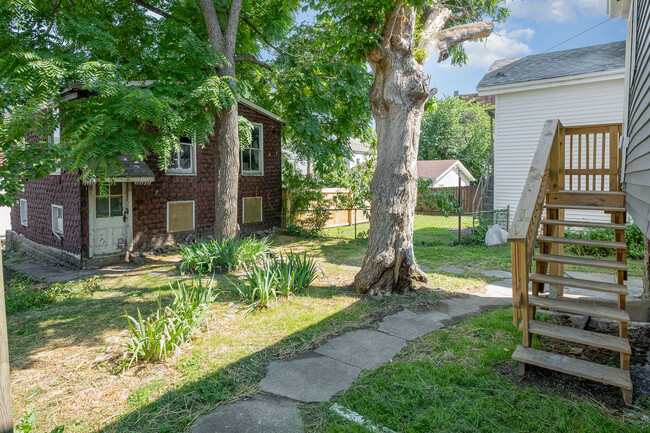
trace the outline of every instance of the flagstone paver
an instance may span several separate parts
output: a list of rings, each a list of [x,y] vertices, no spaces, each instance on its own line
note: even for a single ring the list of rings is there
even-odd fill
[[[442,267],[438,269],[439,271],[447,273],[458,274],[462,274],[466,272],[465,269],[457,267],[453,267],[449,266],[451,267]]]
[[[326,402],[335,394],[348,388],[361,372],[361,368],[318,354],[311,353],[302,358],[274,363],[260,384],[262,391],[303,402]]]
[[[246,400],[236,402],[232,404],[218,406],[214,411],[197,419],[192,429],[192,433],[304,433],[304,429],[300,411],[296,403],[278,397],[258,395]]]
[[[512,278],[512,276],[511,272],[500,270],[484,270],[480,272],[482,273],[482,274],[490,277],[501,278]]]
[[[402,338],[396,337],[385,333],[368,330],[354,330],[334,338],[316,349],[316,353],[365,369],[373,369],[387,363],[402,349],[406,346],[406,340]]]
[[[430,320],[407,309],[383,318],[379,325],[379,331],[408,340],[412,340],[434,331],[442,327],[442,323],[434,320]]]

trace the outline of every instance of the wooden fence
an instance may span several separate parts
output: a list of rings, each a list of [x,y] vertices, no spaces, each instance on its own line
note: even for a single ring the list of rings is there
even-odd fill
[[[328,209],[331,216],[323,228],[328,228],[355,225],[370,222],[363,209],[342,209],[335,203],[335,197],[340,196],[350,196],[352,192],[348,189],[340,188],[324,188],[320,191],[324,194],[326,200],[332,202],[332,206]],[[292,212],[291,203],[291,192],[283,189],[283,207],[287,213]],[[292,214],[292,218],[299,221],[304,220],[309,216],[309,210],[305,211],[300,210]],[[370,205],[368,204],[366,213],[370,214]],[[282,223],[286,223],[286,219]]]
[[[477,185],[461,186],[460,189],[460,198],[462,206],[462,213],[472,213],[480,209],[473,209],[473,202],[477,189]],[[451,193],[456,197],[459,197],[459,187],[439,187],[437,188],[430,188],[430,190],[434,192],[447,191]],[[417,212],[426,212],[430,213],[430,209],[423,203],[421,203],[422,206],[417,206]],[[435,210],[432,212],[436,212]]]

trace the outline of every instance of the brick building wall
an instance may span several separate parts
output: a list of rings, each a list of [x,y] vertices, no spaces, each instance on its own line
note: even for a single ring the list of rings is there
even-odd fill
[[[133,238],[135,250],[145,250],[183,241],[191,234],[197,237],[212,235],[215,215],[214,197],[215,189],[213,149],[216,143],[212,141],[203,148],[198,146],[196,150],[197,170],[195,175],[169,175],[159,168],[158,158],[152,155],[146,162],[154,173],[156,181],[150,185],[133,185]],[[263,132],[264,176],[244,176],[239,172],[238,221],[242,233],[248,233],[280,226],[280,220],[282,200],[281,189],[281,127],[280,123],[239,103],[238,113],[254,123],[263,124]],[[171,201],[195,201],[195,232],[167,233],[167,203]],[[242,198],[247,197],[259,197],[262,196],[262,223],[242,224]]]
[[[81,255],[81,234],[82,230],[81,209],[81,193],[82,185],[77,181],[78,172],[58,175],[49,175],[42,179],[27,182],[24,191],[19,195],[17,203],[11,208],[11,223],[13,231],[36,243],[68,252],[77,255]],[[52,230],[52,204],[63,206],[63,236],[57,237]],[[27,199],[28,219],[28,226],[22,226],[20,218],[20,199]]]

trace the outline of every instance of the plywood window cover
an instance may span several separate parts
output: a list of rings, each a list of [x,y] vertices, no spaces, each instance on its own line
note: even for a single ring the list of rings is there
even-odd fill
[[[195,202],[192,200],[188,201],[175,201],[167,202],[167,232],[170,233],[187,232],[195,230]],[[179,227],[172,227],[176,221],[172,222],[172,214],[173,208],[177,208],[180,207],[174,205],[191,204],[191,225],[187,224],[183,225]],[[189,206],[180,206],[181,207],[185,207],[189,208]],[[186,217],[190,217],[187,214]]]
[[[63,206],[57,205],[52,205],[52,232],[58,235],[63,235]]]
[[[253,223],[258,223],[263,221],[262,210],[262,197],[261,196],[257,197],[244,197],[242,200],[242,224]],[[253,219],[249,219],[249,216],[247,215],[246,208],[247,201],[251,201],[252,200],[259,200],[259,212],[258,216],[252,215]]]
[[[28,226],[28,209],[27,200],[23,199],[20,199],[20,219],[21,225],[22,225],[26,227]]]
[[[251,149],[250,145],[247,147],[241,150],[240,154],[242,170],[242,175],[264,176],[264,139],[263,126],[261,123],[257,123],[251,122],[253,126],[259,129],[258,139],[259,143],[259,149],[254,149],[255,151],[259,151],[259,170],[245,170],[243,166],[243,157],[244,151]]]

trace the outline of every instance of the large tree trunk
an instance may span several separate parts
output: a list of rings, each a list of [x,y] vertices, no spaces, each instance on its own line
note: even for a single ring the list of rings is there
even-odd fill
[[[396,20],[391,41],[387,41],[381,52],[373,52],[369,57],[375,78],[369,92],[377,133],[377,163],[371,185],[371,216],[367,251],[362,268],[355,278],[355,287],[362,292],[376,293],[407,292],[417,282],[426,282],[426,276],[416,265],[413,248],[413,223],[417,198],[417,160],[420,130],[424,107],[430,93],[422,67],[413,57],[412,33],[416,15],[414,10],[406,8],[402,19]]]
[[[219,241],[237,236],[239,232],[239,225],[237,221],[238,209],[238,186],[240,167],[240,148],[238,132],[238,112],[237,103],[220,113],[215,122],[215,131],[216,145],[214,149],[215,171],[215,214],[214,237]],[[234,67],[219,71],[219,76],[234,76]]]

